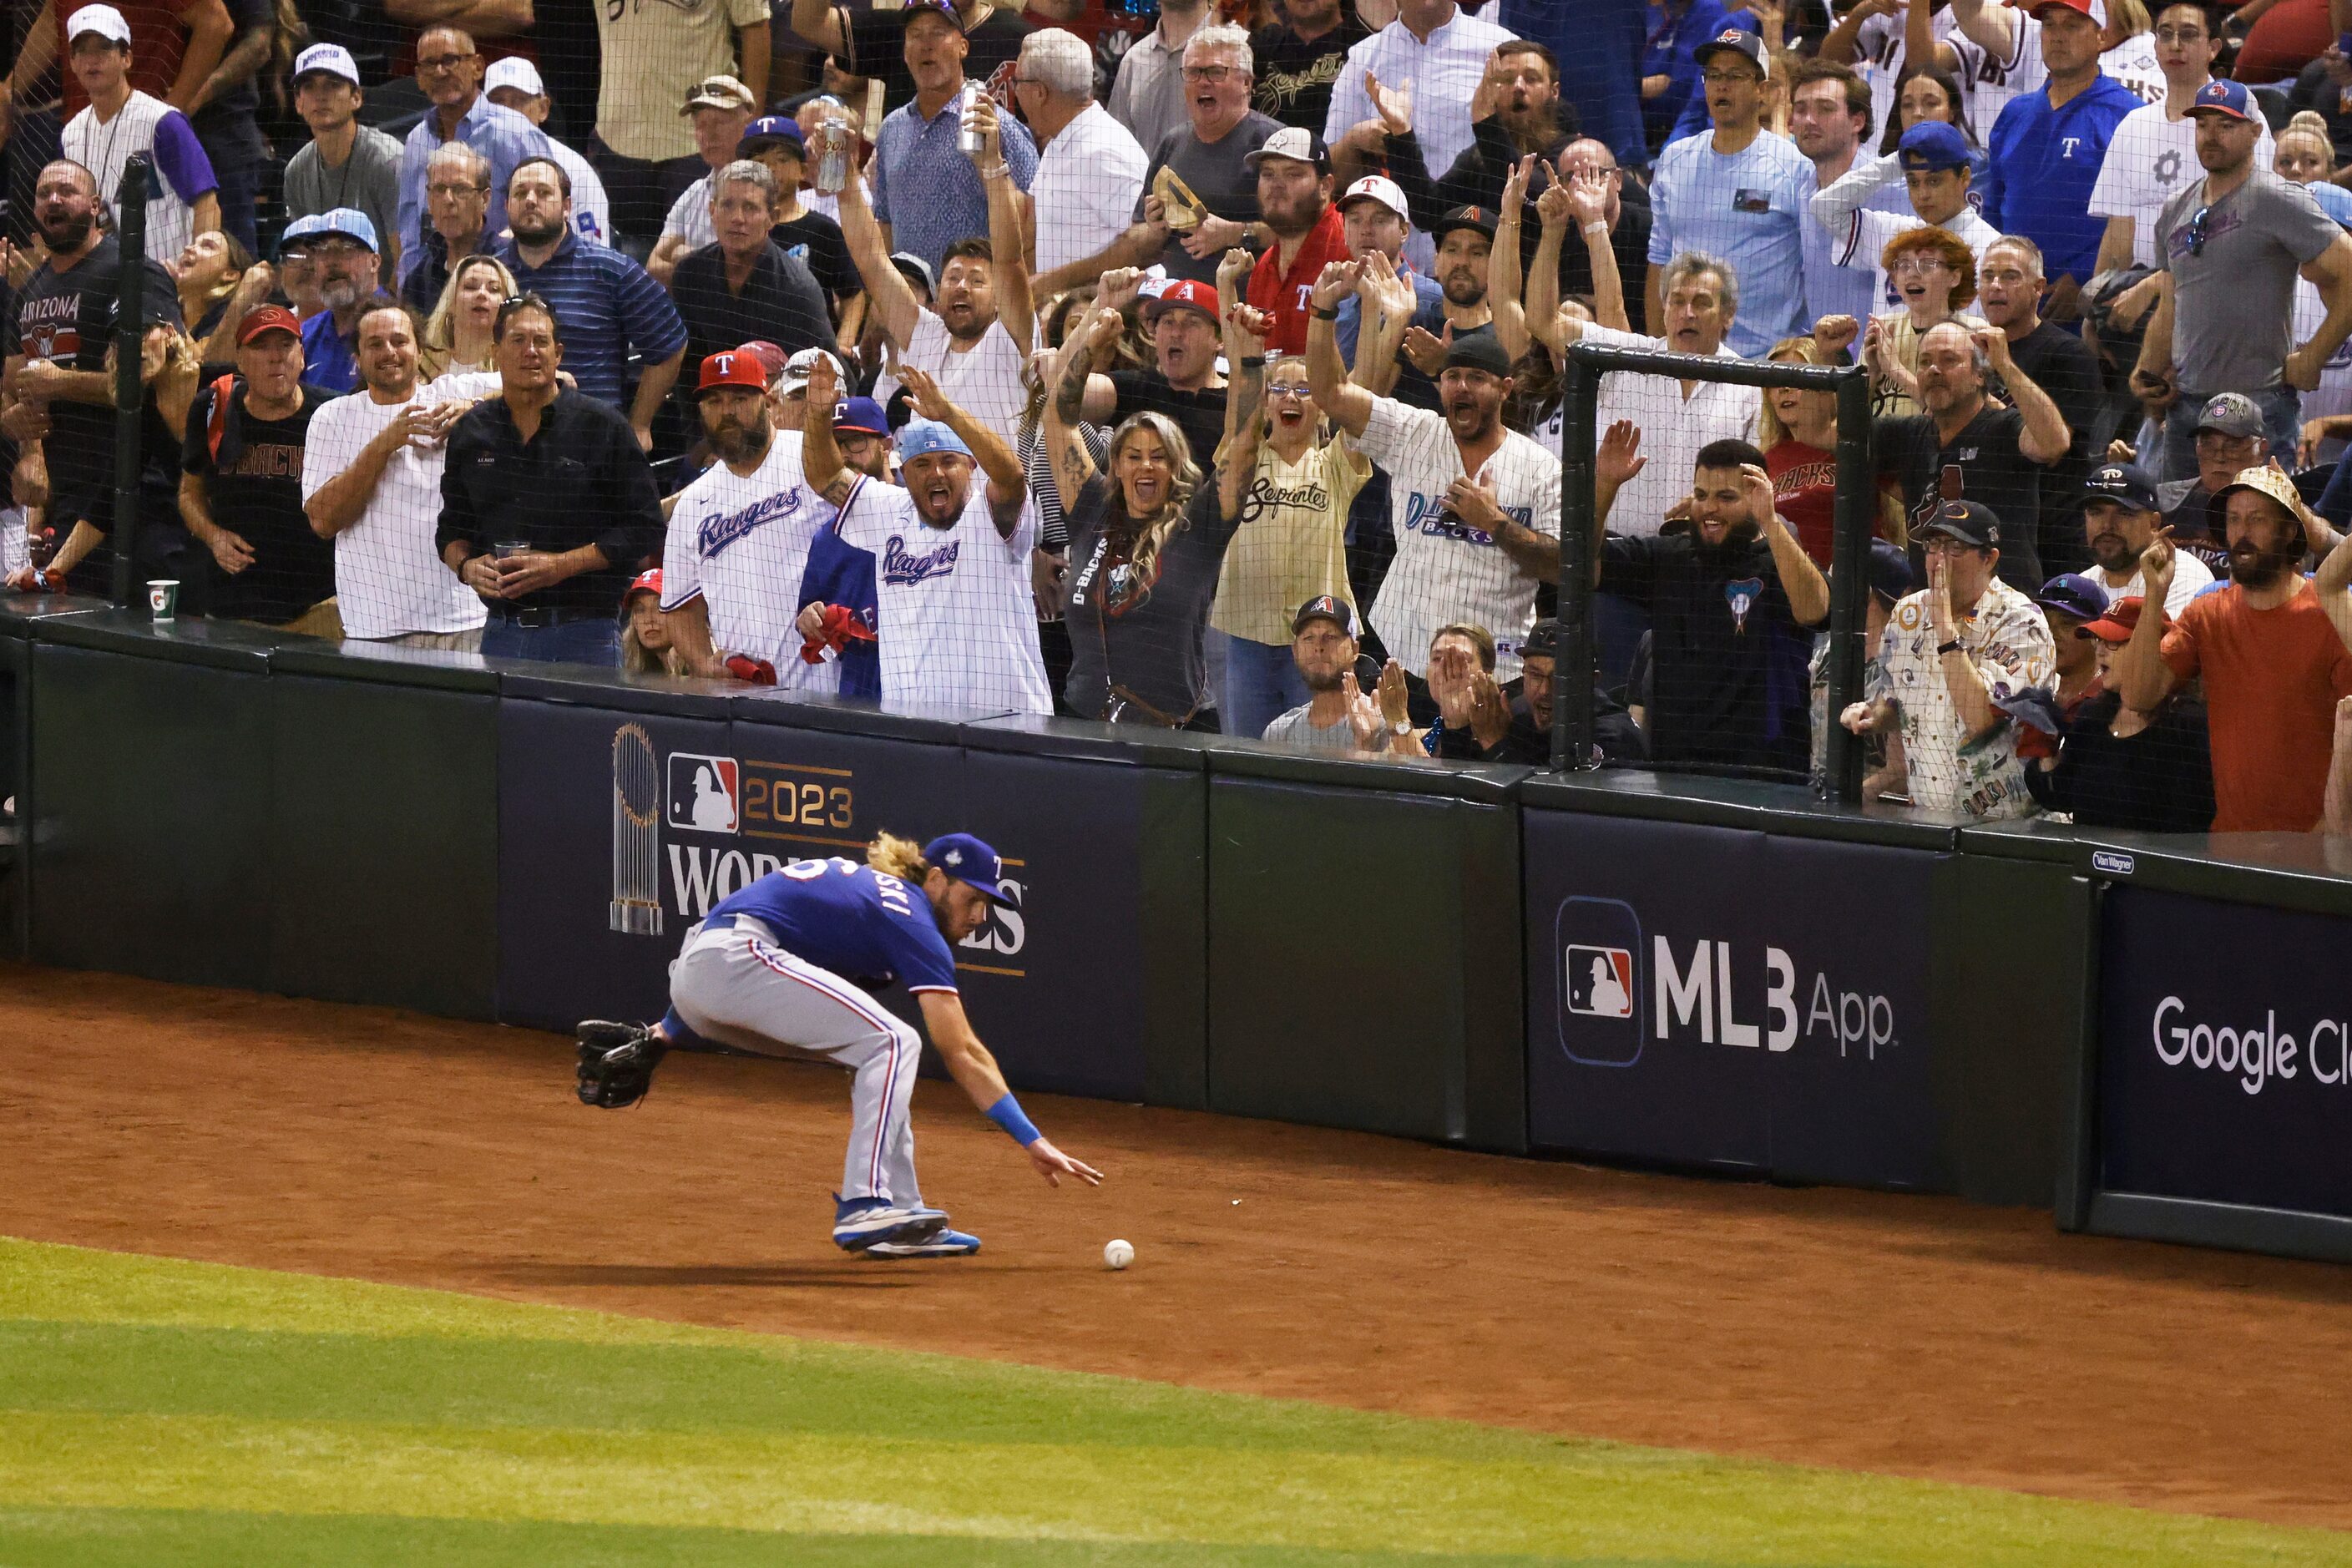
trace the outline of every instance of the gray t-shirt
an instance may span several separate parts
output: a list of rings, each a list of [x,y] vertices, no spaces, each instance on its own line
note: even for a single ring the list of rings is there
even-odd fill
[[[289,218],[320,215],[338,207],[354,208],[369,216],[381,238],[388,242],[397,233],[398,180],[403,153],[402,143],[381,131],[363,125],[358,127],[351,154],[340,168],[326,168],[315,141],[305,144],[289,159],[285,174],[285,198]]]
[[[1327,728],[1318,728],[1310,720],[1311,703],[1290,710],[1270,722],[1262,738],[1268,742],[1302,750],[1348,754],[1356,751],[1352,724],[1344,714],[1338,722]]]
[[[1244,161],[1283,125],[1269,117],[1253,110],[1218,142],[1205,145],[1198,141],[1189,124],[1163,139],[1151,158],[1142,193],[1133,215],[1136,223],[1144,220],[1144,209],[1162,166],[1171,169],[1191,190],[1212,215],[1246,225],[1259,220],[1255,174]],[[1197,259],[1182,247],[1182,236],[1171,231],[1168,244],[1156,260],[1166,268],[1169,278],[1213,281],[1222,252]]]
[[[2195,247],[2194,219],[2207,205],[2203,181],[2193,181],[2167,202],[2158,219],[2159,265],[2175,277],[2174,354],[2179,387],[2202,397],[2223,392],[2262,392],[2280,385],[2291,339],[2294,284],[2298,268],[2319,257],[2342,231],[2305,190],[2265,169],[2255,169],[2241,187],[2210,205],[2201,249]]]

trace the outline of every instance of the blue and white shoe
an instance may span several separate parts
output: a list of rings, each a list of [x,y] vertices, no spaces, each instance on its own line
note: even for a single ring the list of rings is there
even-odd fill
[[[881,1242],[934,1234],[944,1223],[945,1215],[940,1214],[935,1218],[891,1205],[887,1200],[877,1198],[845,1200],[836,1197],[836,1221],[832,1235],[836,1246],[856,1253]]]
[[[908,1258],[958,1257],[976,1254],[981,1248],[981,1240],[975,1235],[941,1227],[928,1237],[918,1238],[901,1237],[873,1244],[863,1249],[866,1256],[873,1258]]]

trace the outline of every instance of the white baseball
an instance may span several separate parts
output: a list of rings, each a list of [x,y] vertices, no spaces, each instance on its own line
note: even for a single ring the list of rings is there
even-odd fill
[[[1124,1270],[1133,1261],[1135,1250],[1131,1244],[1123,1239],[1113,1239],[1106,1244],[1103,1254],[1104,1261],[1108,1268],[1114,1271]]]

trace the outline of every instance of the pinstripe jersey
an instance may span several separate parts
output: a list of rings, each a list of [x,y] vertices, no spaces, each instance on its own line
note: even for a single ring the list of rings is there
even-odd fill
[[[184,117],[158,99],[134,89],[111,121],[100,122],[94,107],[83,109],[64,126],[61,142],[63,154],[83,164],[95,175],[104,208],[119,231],[118,193],[124,167],[133,154],[152,152],[156,162],[147,205],[146,255],[158,259],[174,258],[193,237],[193,203],[218,188],[210,163]]]
[[[773,436],[766,458],[750,477],[737,476],[723,461],[716,462],[678,495],[665,537],[662,609],[673,611],[700,597],[706,605],[713,645],[721,654],[741,653],[773,663],[782,688],[832,692],[839,687],[835,664],[810,665],[798,657],[803,639],[793,628],[811,543],[832,521],[833,510],[807,486],[802,462],[803,437],[782,430]]]

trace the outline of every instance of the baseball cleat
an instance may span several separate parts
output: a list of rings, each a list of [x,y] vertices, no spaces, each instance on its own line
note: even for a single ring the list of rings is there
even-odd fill
[[[879,1198],[837,1200],[833,1239],[838,1247],[852,1252],[862,1251],[880,1242],[915,1240],[933,1236],[944,1226],[946,1216],[942,1210],[906,1210]]]
[[[866,1257],[899,1258],[958,1257],[976,1254],[981,1248],[980,1239],[972,1234],[943,1228],[929,1237],[918,1240],[898,1239],[873,1244],[864,1250]]]
[[[575,1029],[578,1049],[576,1093],[583,1103],[593,1107],[616,1110],[637,1102],[648,1092],[652,1074],[667,1053],[667,1047],[649,1027],[640,1025],[598,1020],[583,1021]]]

